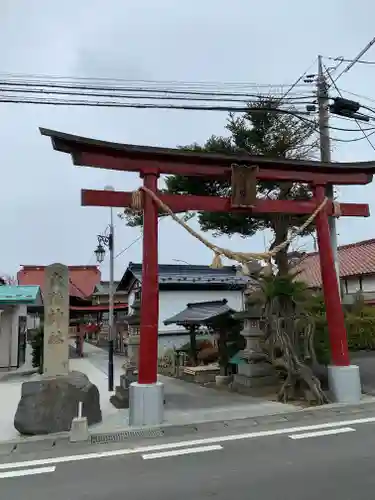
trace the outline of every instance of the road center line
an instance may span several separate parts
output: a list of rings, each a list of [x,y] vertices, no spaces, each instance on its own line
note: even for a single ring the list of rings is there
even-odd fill
[[[48,467],[36,468],[32,469],[28,469],[16,470],[5,472],[0,473],[0,479],[9,478],[21,477],[26,476],[36,475],[54,472],[56,468],[56,466],[50,466]]]
[[[334,435],[351,432],[355,432],[355,429],[351,427],[341,427],[343,428],[332,429],[322,430],[320,431],[303,433],[299,434],[289,435],[289,438],[296,440],[309,438],[316,437]]]
[[[170,457],[176,456],[185,455],[196,453],[201,453],[205,452],[222,450],[224,448],[220,445],[209,445],[211,446],[206,446],[187,448],[167,451],[163,452],[159,452],[147,454],[143,454],[142,457],[145,460]]]
[[[297,427],[293,427],[240,434],[227,435],[209,438],[204,438],[193,440],[152,445],[135,448],[128,448],[116,450],[97,452],[67,456],[63,456],[19,462],[0,463],[0,470],[33,467],[94,459],[106,458],[107,457],[125,456],[133,454],[153,452],[201,445],[218,444],[228,442],[261,437],[265,437],[296,433],[305,431],[306,432],[324,429],[339,428],[339,427],[371,423],[375,423],[375,416],[366,418],[343,421],[332,422],[321,424]]]

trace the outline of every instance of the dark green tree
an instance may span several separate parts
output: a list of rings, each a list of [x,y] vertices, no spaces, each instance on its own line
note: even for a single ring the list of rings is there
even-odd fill
[[[240,115],[230,114],[226,126],[229,136],[211,136],[204,145],[194,144],[181,147],[181,149],[214,153],[247,153],[251,155],[263,155],[269,157],[304,159],[314,156],[317,150],[317,141],[315,125],[311,120],[302,119],[292,113],[278,112],[281,103],[279,98],[258,98],[256,105],[252,104],[248,112]],[[262,218],[256,218],[251,215],[230,213],[206,213],[198,213],[198,220],[202,231],[213,231],[214,236],[238,234],[244,237],[249,237],[261,230],[270,229],[274,236],[270,250],[287,239],[291,232],[305,221],[305,217],[280,214],[269,214]],[[175,175],[166,177],[166,192],[182,194],[229,196],[231,188],[229,180]],[[308,199],[311,195],[308,186],[300,183],[259,181],[257,187],[258,197],[273,199]],[[288,247],[276,254],[275,261],[279,274],[287,274],[289,269]],[[125,213],[128,225],[134,226],[142,224],[142,217],[129,211]]]

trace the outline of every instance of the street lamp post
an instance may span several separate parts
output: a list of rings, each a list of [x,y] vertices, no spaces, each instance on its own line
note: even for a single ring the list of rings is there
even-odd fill
[[[108,390],[112,393],[114,386],[114,338],[115,334],[114,323],[114,235],[113,212],[112,206],[110,209],[110,216],[109,235],[98,235],[98,245],[95,252],[98,263],[103,263],[105,256],[105,247],[109,248],[110,263],[109,297],[109,325],[108,348]],[[108,186],[105,190],[113,190],[113,188]]]

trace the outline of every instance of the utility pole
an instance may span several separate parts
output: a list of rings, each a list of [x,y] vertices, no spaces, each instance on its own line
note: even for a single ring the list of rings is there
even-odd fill
[[[109,248],[110,266],[109,295],[109,306],[108,329],[108,388],[109,392],[112,392],[114,387],[114,345],[116,333],[114,322],[114,292],[115,294],[114,285],[114,235],[113,212],[113,208],[110,206],[110,214],[109,235],[98,235],[98,245],[95,252],[98,263],[103,263],[105,256],[105,246]],[[114,188],[110,186],[107,186],[103,189],[113,192]]]
[[[319,113],[320,154],[322,162],[331,162],[331,146],[329,126],[329,99],[327,83],[323,71],[322,56],[318,55],[318,62],[317,94]],[[341,296],[341,290],[339,268],[338,251],[336,225],[336,221],[335,217],[329,217],[329,223],[331,244],[334,260],[338,283],[339,292]],[[326,194],[329,199],[334,200],[334,192],[333,185],[328,185]]]
[[[110,266],[109,300],[109,364],[108,382],[109,392],[113,391],[114,383],[114,345],[116,332],[114,326],[114,234],[113,213],[113,209],[111,206],[110,211],[110,227],[109,242]]]

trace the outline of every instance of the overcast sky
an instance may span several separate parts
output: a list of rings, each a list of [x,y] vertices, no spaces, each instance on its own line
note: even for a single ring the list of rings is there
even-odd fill
[[[48,0],[2,0],[0,22],[1,72],[86,77],[121,78],[135,80],[222,81],[256,82],[273,84],[293,82],[313,61],[317,55],[354,57],[374,35],[375,3],[368,0],[318,0],[314,2],[263,0],[191,0],[185,3],[174,0],[139,0],[135,2],[120,0],[66,0],[59,2]],[[49,140],[39,135],[38,126],[90,137],[121,142],[172,147],[197,141],[202,142],[211,135],[224,133],[225,113],[86,108],[64,108],[32,105],[0,104],[1,178],[1,252],[0,273],[15,274],[21,264],[48,264],[58,261],[68,264],[94,264],[93,251],[96,245],[96,235],[104,230],[108,221],[109,209],[80,207],[80,188],[99,188],[111,183],[116,189],[133,190],[140,184],[135,175],[72,166],[69,156],[53,151]],[[172,263],[175,258],[197,264],[209,263],[212,254],[171,221],[163,221],[160,226],[160,262]],[[344,89],[375,99],[375,66],[358,65],[340,79],[340,86]],[[374,217],[366,219],[341,220],[338,226],[340,244],[374,237]],[[375,160],[375,152],[366,141],[335,145],[334,160]],[[217,243],[237,250],[263,251],[264,237],[259,235],[249,240],[221,238]],[[368,201],[375,212],[372,185],[366,187],[341,189],[341,198],[350,201]],[[127,228],[119,218],[116,222],[116,250],[120,251],[138,236],[140,230]],[[120,277],[129,261],[140,262],[142,244],[138,242],[116,260],[116,277]],[[366,54],[366,59],[375,60],[375,47]],[[105,262],[101,271],[107,277],[108,266]]]

